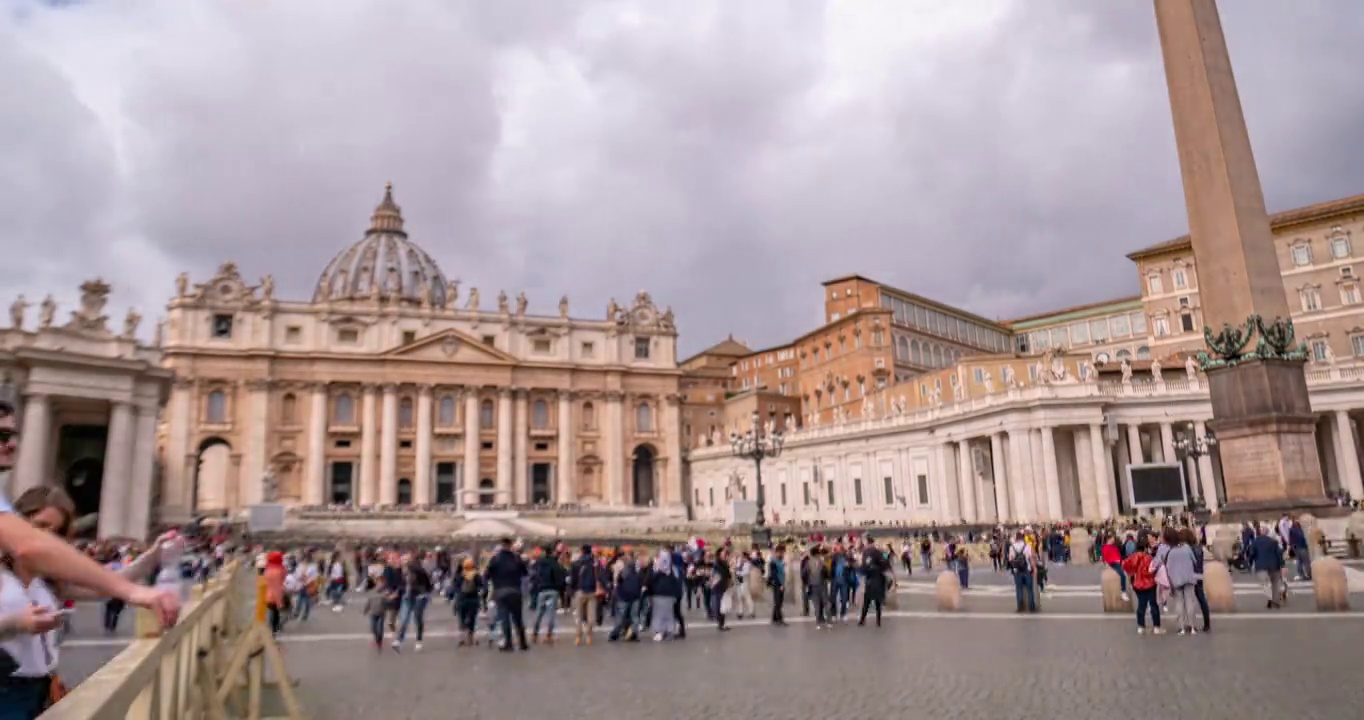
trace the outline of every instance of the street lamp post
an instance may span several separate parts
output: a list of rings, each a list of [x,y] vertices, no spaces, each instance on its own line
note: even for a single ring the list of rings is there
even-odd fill
[[[1195,426],[1192,422],[1188,424],[1186,433],[1181,433],[1174,443],[1176,451],[1185,458],[1193,460],[1195,478],[1200,496],[1204,496],[1199,459],[1209,455],[1217,444],[1217,439],[1210,433],[1206,433],[1201,437],[1197,435]],[[1209,507],[1206,497],[1202,497],[1203,507]]]
[[[778,457],[784,444],[784,434],[779,431],[768,431],[763,427],[759,413],[755,410],[751,416],[751,428],[743,434],[731,432],[730,441],[734,456],[750,459],[755,463],[757,488],[756,515],[751,533],[752,544],[756,548],[766,548],[771,546],[771,530],[766,526],[765,511],[765,495],[762,477],[762,463],[764,459]]]

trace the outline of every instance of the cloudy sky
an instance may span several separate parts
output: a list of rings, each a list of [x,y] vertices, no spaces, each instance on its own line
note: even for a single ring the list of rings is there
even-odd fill
[[[361,236],[385,181],[393,181],[412,236],[467,288],[527,290],[533,312],[554,313],[559,295],[568,293],[578,314],[597,318],[612,295],[624,301],[643,288],[676,310],[686,353],[732,334],[757,345],[773,344],[816,325],[823,314],[819,281],[853,271],[990,316],[1007,318],[1132,292],[1137,282],[1125,252],[1184,233],[1184,207],[1150,0],[767,1],[317,0],[0,0],[0,288],[36,299],[51,291],[69,307],[81,279],[101,273],[115,285],[115,314],[134,303],[150,319],[161,312],[181,269],[202,281],[229,258],[251,279],[272,272],[283,296],[307,296],[329,257]],[[1364,192],[1358,133],[1364,125],[1364,84],[1358,82],[1364,5],[1354,0],[1223,0],[1222,14],[1271,211]]]

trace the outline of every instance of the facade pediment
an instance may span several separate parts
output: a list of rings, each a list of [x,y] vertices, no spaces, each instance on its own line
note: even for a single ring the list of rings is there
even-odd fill
[[[514,364],[517,360],[510,355],[456,330],[447,329],[384,353],[383,357],[430,361],[505,364]]]

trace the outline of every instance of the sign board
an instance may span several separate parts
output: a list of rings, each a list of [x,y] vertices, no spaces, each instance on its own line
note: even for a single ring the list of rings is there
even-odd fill
[[[248,531],[252,533],[282,531],[285,526],[285,506],[277,503],[265,503],[250,506],[248,513]]]
[[[1127,469],[1128,489],[1133,508],[1186,507],[1188,503],[1182,463],[1152,463],[1150,464],[1128,464]]]

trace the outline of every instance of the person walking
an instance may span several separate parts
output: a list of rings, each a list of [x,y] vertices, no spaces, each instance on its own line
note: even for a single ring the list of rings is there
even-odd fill
[[[1036,572],[1036,557],[1031,546],[1026,542],[1024,532],[1017,531],[1014,540],[1006,550],[1006,561],[1015,581],[1016,613],[1025,612],[1025,599],[1027,612],[1032,613],[1037,612],[1036,592],[1034,586],[1034,576]]]
[[[1284,561],[1283,550],[1275,538],[1267,534],[1262,526],[1256,528],[1256,536],[1249,547],[1249,559],[1254,572],[1263,585],[1267,598],[1267,609],[1279,609],[1286,598],[1287,590],[1283,578]]]
[[[711,614],[716,620],[718,629],[723,632],[730,630],[725,624],[726,620],[727,606],[732,604],[730,593],[733,586],[732,571],[730,562],[729,549],[721,546],[710,576],[712,585],[710,595],[712,602]]]
[[[399,625],[392,647],[396,652],[400,652],[409,623],[415,623],[415,649],[418,653],[423,649],[424,615],[434,588],[430,574],[418,559],[410,558],[403,571],[404,587],[401,605]]]
[[[486,572],[505,641],[498,649],[505,652],[513,652],[513,626],[517,645],[523,651],[529,650],[524,624],[522,582],[529,574],[524,560],[512,549],[512,538],[502,538],[499,550],[489,562]]]
[[[823,547],[817,544],[811,549],[807,567],[807,583],[810,600],[814,604],[816,613],[816,629],[822,629],[832,626],[832,620],[828,617],[829,603],[829,572],[825,562]]]
[[[545,643],[553,645],[557,610],[562,587],[566,581],[566,572],[548,547],[544,553],[534,561],[530,591],[533,599],[535,614],[531,637],[532,643],[538,643],[542,621],[546,623]]]
[[[887,574],[890,570],[889,562],[883,554],[867,537],[868,544],[862,554],[861,569],[865,579],[865,585],[862,607],[858,626],[865,626],[869,608],[874,605],[876,626],[881,627],[883,608],[887,586]]]
[[[778,626],[786,626],[783,614],[783,606],[786,587],[785,546],[779,544],[774,549],[769,562],[767,581],[772,593],[772,624]]]
[[[1137,594],[1136,613],[1137,633],[1142,634],[1146,631],[1145,619],[1148,607],[1151,618],[1153,634],[1162,634],[1160,605],[1157,601],[1157,587],[1155,573],[1151,566],[1153,561],[1148,538],[1144,532],[1136,539],[1136,549],[1123,562],[1123,569],[1130,577],[1132,590]]]

